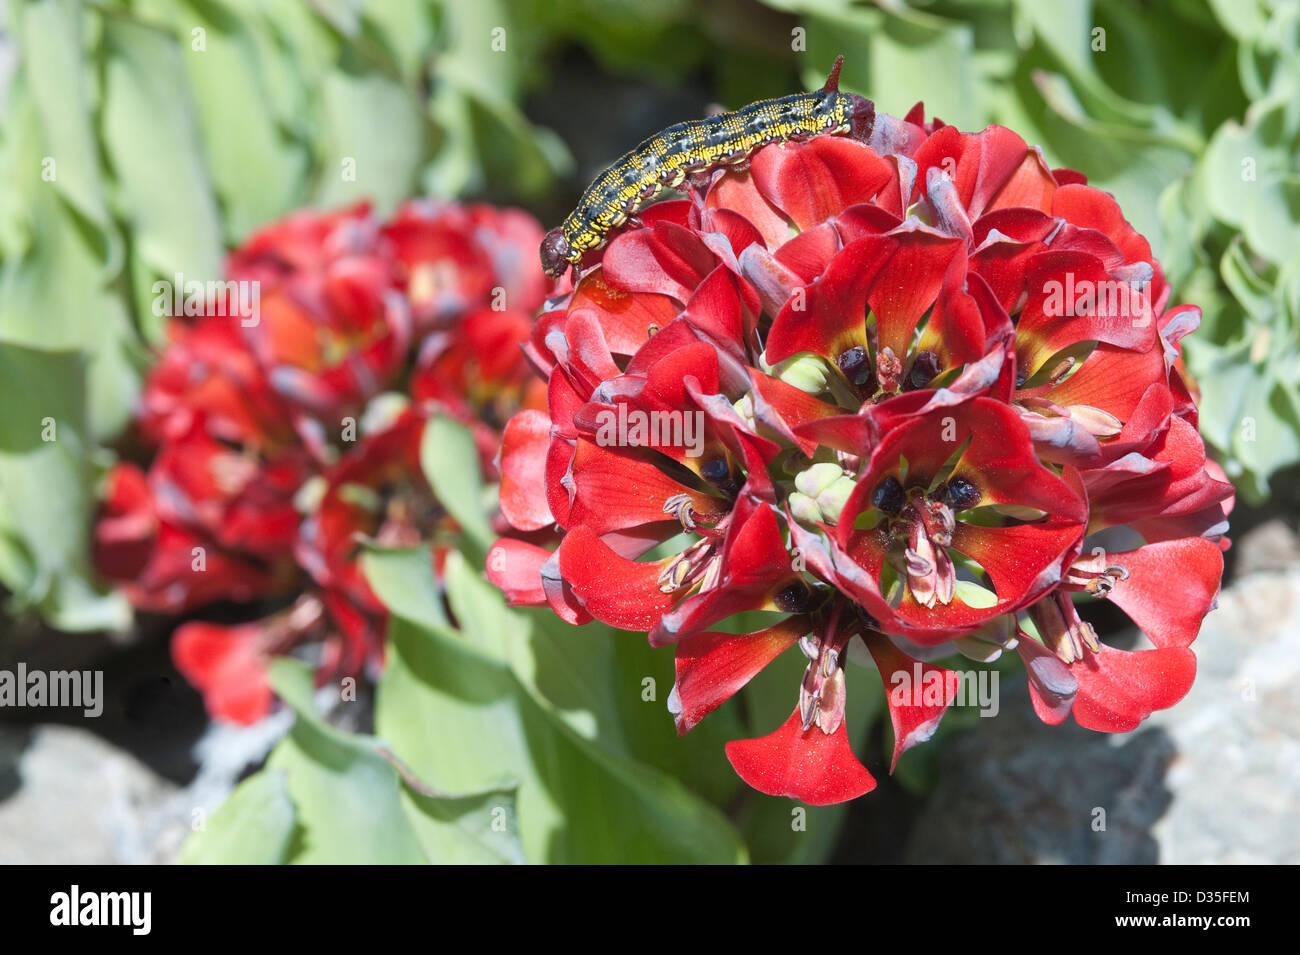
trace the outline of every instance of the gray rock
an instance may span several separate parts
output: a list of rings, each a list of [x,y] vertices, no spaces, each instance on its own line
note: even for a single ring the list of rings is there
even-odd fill
[[[1254,574],[1240,580],[1221,596],[1219,609],[1209,616],[1194,647],[1198,656],[1198,678],[1188,696],[1174,709],[1154,714],[1149,722],[1169,733],[1179,751],[1165,782],[1175,795],[1171,808],[1153,829],[1162,862],[1208,864],[1237,863],[1300,864],[1300,568],[1291,571]]]
[[[1248,530],[1235,541],[1233,551],[1237,560],[1236,573],[1239,579],[1255,572],[1269,570],[1286,570],[1300,565],[1300,537],[1287,522],[1279,518],[1274,518]]]
[[[1258,573],[1242,578],[1221,595],[1219,609],[1209,614],[1196,644],[1199,677],[1187,697],[1172,709],[1156,713],[1136,732],[1111,736],[1084,730],[1071,722],[1055,727],[1042,726],[1030,709],[1026,692],[1018,681],[1004,680],[1001,714],[947,740],[939,779],[908,842],[908,862],[1171,863],[1300,863],[1300,601],[1300,568],[1287,571]]]
[[[148,817],[149,811],[164,801],[176,789],[135,758],[82,729],[47,724],[30,729],[0,728],[0,792],[9,793],[0,803],[0,864],[117,864],[161,861]]]
[[[30,728],[0,727],[0,864],[163,864],[173,862],[190,830],[201,825],[224,801],[245,770],[260,763],[293,722],[287,708],[248,728],[212,723],[195,748],[200,767],[196,777],[182,788],[168,781],[138,759],[80,726],[38,725]]]
[[[1025,686],[1013,677],[1004,681],[1000,714],[945,741],[940,779],[909,838],[904,860],[911,863],[1122,863],[1149,864],[1157,861],[1157,846],[1149,830],[1168,805],[1170,796],[1162,780],[1175,754],[1171,739],[1160,730],[1142,730],[1119,740],[1081,728],[1071,722],[1054,727],[1043,725],[1033,713]]]

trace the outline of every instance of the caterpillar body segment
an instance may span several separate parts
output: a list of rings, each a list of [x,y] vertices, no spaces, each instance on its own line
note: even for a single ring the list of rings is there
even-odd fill
[[[806,139],[819,134],[849,134],[865,142],[874,124],[874,104],[865,98],[838,90],[838,79],[843,57],[839,56],[823,89],[759,101],[739,109],[671,126],[650,137],[607,168],[586,188],[577,206],[560,226],[547,233],[539,249],[545,274],[556,279],[570,266],[577,268],[586,252],[600,248],[614,231],[666,188],[679,187],[686,179],[724,165],[742,162],[761,146],[776,142]]]

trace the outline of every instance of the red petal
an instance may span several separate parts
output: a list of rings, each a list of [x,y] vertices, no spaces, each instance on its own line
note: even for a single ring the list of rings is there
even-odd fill
[[[1003,127],[992,125],[979,133],[962,133],[954,127],[946,126],[936,131],[916,152],[918,186],[925,186],[929,169],[937,168],[951,178],[972,222],[994,206],[994,199],[1004,189],[1008,190],[1008,199],[1017,198],[1025,202],[1001,202],[1000,205],[1029,204],[1039,207],[1033,200],[1051,187],[1050,178],[1036,187],[1032,186],[1034,163],[1041,165],[1041,160],[1016,133]],[[1021,181],[1021,169],[1029,162],[1028,179]]]
[[[1157,647],[1187,647],[1195,640],[1205,615],[1215,606],[1223,569],[1222,553],[1217,543],[1201,538],[1189,538],[1145,545],[1133,551],[1106,555],[1105,562],[1124,565],[1130,572],[1129,579],[1117,581],[1108,598],[1126,612]]]
[[[661,592],[658,580],[672,557],[656,562],[641,562],[621,557],[590,530],[579,525],[566,534],[557,552],[560,574],[584,607],[593,617],[613,626],[635,631],[649,631],[678,599],[677,594]]]
[[[838,409],[781,380],[751,368],[748,372],[753,386],[752,395],[755,418],[798,446],[810,458],[818,446],[818,441],[796,434],[795,429],[803,423],[836,416]]]
[[[500,506],[503,514],[513,527],[525,531],[539,529],[555,522],[545,496],[546,463],[550,440],[550,418],[546,413],[536,410],[524,410],[512,417],[504,430],[500,455]]]
[[[179,627],[173,635],[172,656],[177,668],[203,695],[206,708],[213,717],[249,726],[269,713],[273,697],[272,690],[266,674],[263,647],[266,637],[262,624],[250,624],[228,627],[201,622],[190,622]]]
[[[1108,236],[1122,252],[1128,262],[1146,262],[1156,265],[1149,243],[1127,221],[1113,196],[1097,188],[1084,185],[1068,184],[1058,189],[1052,198],[1051,214],[1060,217],[1077,226],[1094,229]]]
[[[889,236],[896,244],[888,260],[877,274],[868,296],[868,304],[876,317],[879,348],[890,347],[900,359],[908,353],[917,322],[933,304],[943,284],[945,275],[955,256],[964,255],[964,240],[957,238],[939,235],[923,227],[910,227],[906,223]]]
[[[634,292],[665,294],[683,303],[689,300],[691,292],[717,264],[717,259],[695,232],[673,222],[659,222],[652,228],[637,229],[623,234],[614,239],[606,250],[602,261],[606,278],[618,287]]]
[[[1157,347],[1158,331],[1148,298],[1129,284],[1112,278],[1100,260],[1089,254],[1077,252],[1043,252],[1033,257],[1027,267],[1026,286],[1029,295],[1016,326],[1018,363],[1027,375],[1032,375],[1057,352],[1081,342],[1098,341],[1133,350],[1146,351]]]
[[[873,236],[858,240],[844,247],[832,260],[821,280],[793,297],[784,306],[774,321],[765,342],[765,358],[773,365],[801,351],[809,351],[833,360],[853,346],[866,346],[866,305],[869,292],[880,270],[894,250],[894,244],[888,239]]]
[[[705,198],[705,204],[707,208],[733,210],[741,215],[759,231],[768,249],[776,249],[789,238],[789,223],[777,208],[770,203],[754,185],[752,174],[748,169],[740,172],[729,170],[712,183]]]
[[[1070,669],[1078,684],[1078,691],[1072,710],[1075,719],[1082,727],[1104,732],[1125,732],[1135,729],[1151,712],[1172,706],[1184,697],[1193,683],[1196,671],[1196,657],[1189,648],[1171,647],[1139,651],[1122,651],[1103,645],[1098,653],[1085,649],[1083,659],[1071,665]]]
[[[832,223],[827,222],[800,233],[776,250],[775,259],[798,275],[804,285],[810,284],[822,276],[831,260],[841,247],[840,235]]]
[[[876,636],[866,641],[885,687],[886,698],[895,740],[890,770],[892,774],[901,755],[914,746],[931,738],[956,695],[958,678],[956,673],[945,668],[915,660],[895,647],[886,637]],[[942,702],[927,702],[935,688]]]
[[[598,535],[659,522],[677,520],[673,515],[664,511],[665,502],[676,495],[685,494],[692,500],[698,515],[706,521],[720,514],[719,502],[705,494],[694,491],[671,478],[650,461],[634,455],[603,447],[593,441],[579,438],[570,468],[573,485],[570,509],[566,517],[567,525],[583,525]]]
[[[785,796],[812,805],[828,805],[854,799],[876,788],[875,780],[853,753],[849,744],[846,726],[843,721],[833,734],[827,735],[816,725],[803,731],[799,712],[797,707],[789,719],[776,731],[764,737],[730,742],[726,747],[726,756],[739,776],[753,788],[768,795]]]
[[[748,246],[756,244],[763,248],[765,244],[764,236],[755,225],[741,213],[730,208],[711,208],[706,206],[701,215],[701,230],[707,232],[716,232],[725,236],[733,254],[738,258]]]
[[[698,633],[681,641],[676,648],[675,717],[678,733],[683,735],[708,714],[736,693],[770,662],[810,631],[811,625],[807,617],[792,617],[777,625],[748,634],[709,632]]]
[[[569,311],[587,307],[597,313],[609,348],[614,354],[631,355],[648,339],[650,325],[662,327],[670,322],[678,314],[678,305],[667,295],[646,292],[632,293],[616,287],[605,279],[603,268],[595,268],[581,279],[569,303]]]
[[[486,563],[487,574],[489,581],[503,591],[512,606],[543,606],[547,601],[541,574],[542,568],[551,557],[552,553],[544,548],[522,541],[503,537],[495,542],[488,552]]]
[[[1060,725],[1069,715],[1078,690],[1077,682],[1069,669],[1059,658],[1040,643],[1021,632],[1016,648],[1025,666],[1032,705],[1036,713],[1043,722],[1050,725]]]
[[[848,138],[821,136],[801,144],[772,144],[757,151],[750,162],[753,180],[759,191],[802,230],[811,228],[836,216],[848,206],[869,201],[894,177],[892,167],[867,145]]]
[[[737,288],[735,275],[726,266],[719,266],[708,275],[694,291],[683,313],[688,322],[710,340],[734,355],[740,362],[746,359],[744,344],[750,340],[756,316],[747,313]]]

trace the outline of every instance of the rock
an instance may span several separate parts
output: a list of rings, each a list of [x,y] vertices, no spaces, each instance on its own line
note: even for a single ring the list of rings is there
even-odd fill
[[[904,858],[909,863],[967,864],[972,863],[1118,863],[1149,864],[1157,861],[1157,846],[1149,829],[1169,804],[1162,780],[1175,752],[1169,737],[1159,730],[1142,730],[1117,741],[1069,722],[1055,727],[1043,725],[1033,713],[1021,674],[1011,673],[1003,682],[999,715],[945,741],[940,778],[910,836]]]
[[[1173,709],[1155,714],[1149,722],[1168,733],[1179,751],[1165,783],[1174,793],[1173,805],[1153,829],[1162,862],[1206,864],[1247,863],[1295,864],[1300,862],[1300,567],[1289,571],[1254,574],[1241,579],[1221,595],[1219,609],[1210,614],[1194,647],[1198,656],[1198,678],[1188,696]]]
[[[1187,697],[1171,709],[1156,713],[1134,733],[1110,736],[1081,729],[1071,721],[1057,727],[1044,726],[1032,713],[1020,679],[1004,678],[1001,711],[996,718],[946,739],[939,779],[912,831],[904,857],[910,862],[1167,863],[1300,863],[1300,624],[1300,567],[1286,571],[1257,573],[1240,579],[1220,596],[1220,608],[1208,615],[1196,644],[1199,677]],[[1093,829],[1099,810],[1104,810],[1105,829]]]
[[[1261,571],[1270,570],[1283,570],[1300,565],[1300,536],[1282,519],[1274,518],[1250,529],[1238,538],[1234,537],[1234,544],[1231,553],[1236,559],[1236,573],[1239,578]]]
[[[30,729],[0,726],[0,796],[8,795],[0,803],[0,864],[132,864],[164,861],[155,850],[155,836],[147,816],[177,789],[138,760],[81,728],[45,724]]]
[[[160,864],[174,862],[185,838],[218,808],[246,770],[259,764],[292,724],[292,713],[285,708],[250,728],[212,723],[195,747],[200,770],[184,788],[172,783],[137,758],[82,726],[48,725],[21,728],[0,726],[0,864]]]

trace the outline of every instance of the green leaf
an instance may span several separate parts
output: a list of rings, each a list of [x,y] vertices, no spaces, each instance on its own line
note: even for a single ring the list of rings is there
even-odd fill
[[[471,433],[462,425],[444,416],[435,416],[426,426],[421,440],[420,457],[424,473],[439,501],[460,525],[475,547],[485,554],[494,539],[489,523],[482,492],[483,482],[478,460],[478,451]]]
[[[308,149],[280,125],[272,104],[271,81],[254,32],[255,13],[212,0],[150,2],[148,9],[170,24],[181,41],[180,56],[194,98],[195,118],[215,191],[224,212],[224,237],[233,244],[241,241],[253,230],[285,214],[305,202],[311,157]]]
[[[595,863],[731,862],[743,860],[744,850],[724,817],[673,780],[637,762],[612,755],[579,735],[549,707],[541,705],[504,664],[454,633],[441,628],[420,628],[396,616],[390,622],[390,652],[376,707],[376,730],[421,777],[440,787],[459,789],[486,788],[510,778],[519,780],[518,801],[524,851],[530,862]]]
[[[370,0],[362,10],[363,23],[373,31],[387,49],[407,82],[417,81],[425,67],[425,61],[435,43],[434,11],[431,4],[412,3],[408,0]]]
[[[162,30],[116,13],[103,15],[104,80],[103,147],[117,178],[122,215],[131,229],[134,253],[140,256],[152,275],[173,282],[175,273],[202,282],[221,277],[223,258],[221,224],[195,118],[196,112],[178,42]],[[146,288],[136,287],[137,300],[150,301]],[[160,335],[160,323],[155,321],[150,336]]]
[[[326,75],[321,92],[324,109],[319,176],[313,202],[325,206],[338,206],[362,200],[373,200],[378,215],[387,216],[414,191],[425,150],[426,122],[413,92],[387,76],[375,73],[357,74],[334,69]]]
[[[546,608],[507,608],[499,591],[456,553],[447,557],[444,573],[449,600],[468,642],[508,667],[539,703],[549,708],[575,732],[612,754],[642,761],[672,776],[716,804],[725,805],[740,788],[740,782],[721,754],[726,741],[742,735],[740,722],[731,708],[721,711],[683,737],[678,736],[666,702],[674,681],[674,657],[671,651],[651,649],[644,634],[617,631],[595,622],[577,628],[567,623]]]
[[[100,438],[115,435],[127,423],[139,389],[139,358],[136,336],[120,296],[110,288],[122,267],[122,244],[115,230],[101,229],[77,209],[65,189],[84,189],[69,182],[79,171],[49,154],[51,133],[45,124],[62,125],[71,121],[49,116],[18,82],[6,127],[1,173],[9,188],[0,192],[0,205],[13,218],[5,223],[0,274],[0,340],[47,350],[84,350],[89,358],[90,432]]]
[[[295,827],[295,809],[289,795],[284,772],[263,769],[241,782],[201,829],[193,833],[182,846],[179,860],[184,864],[220,865],[225,864],[258,865],[280,864],[288,860]]]
[[[284,772],[298,822],[291,861],[299,863],[352,864],[468,863],[519,861],[518,830],[512,824],[515,813],[512,790],[502,786],[481,787],[460,796],[433,791],[392,755],[387,745],[371,737],[347,734],[325,724],[315,712],[311,669],[297,662],[281,659],[272,663],[271,678],[278,694],[294,709],[296,718],[292,732],[274,751],[267,766]]]
[[[383,548],[373,544],[365,544],[360,560],[361,567],[368,583],[379,599],[389,610],[423,626],[448,626],[448,620],[442,602],[440,590],[434,578],[431,548],[427,545],[408,548]]]
[[[58,0],[42,0],[21,8],[22,40],[25,60],[40,67],[26,71],[32,98],[40,109],[48,155],[58,161],[54,186],[78,212],[107,233],[111,228],[103,187],[101,163],[87,95],[87,64],[83,56],[78,5]]]
[[[0,343],[0,469],[0,530],[5,540],[0,549],[0,575],[20,606],[36,607],[53,626],[70,631],[124,627],[129,615],[122,596],[101,594],[91,582],[88,539],[93,511],[87,427],[85,363],[79,354],[43,351]]]

